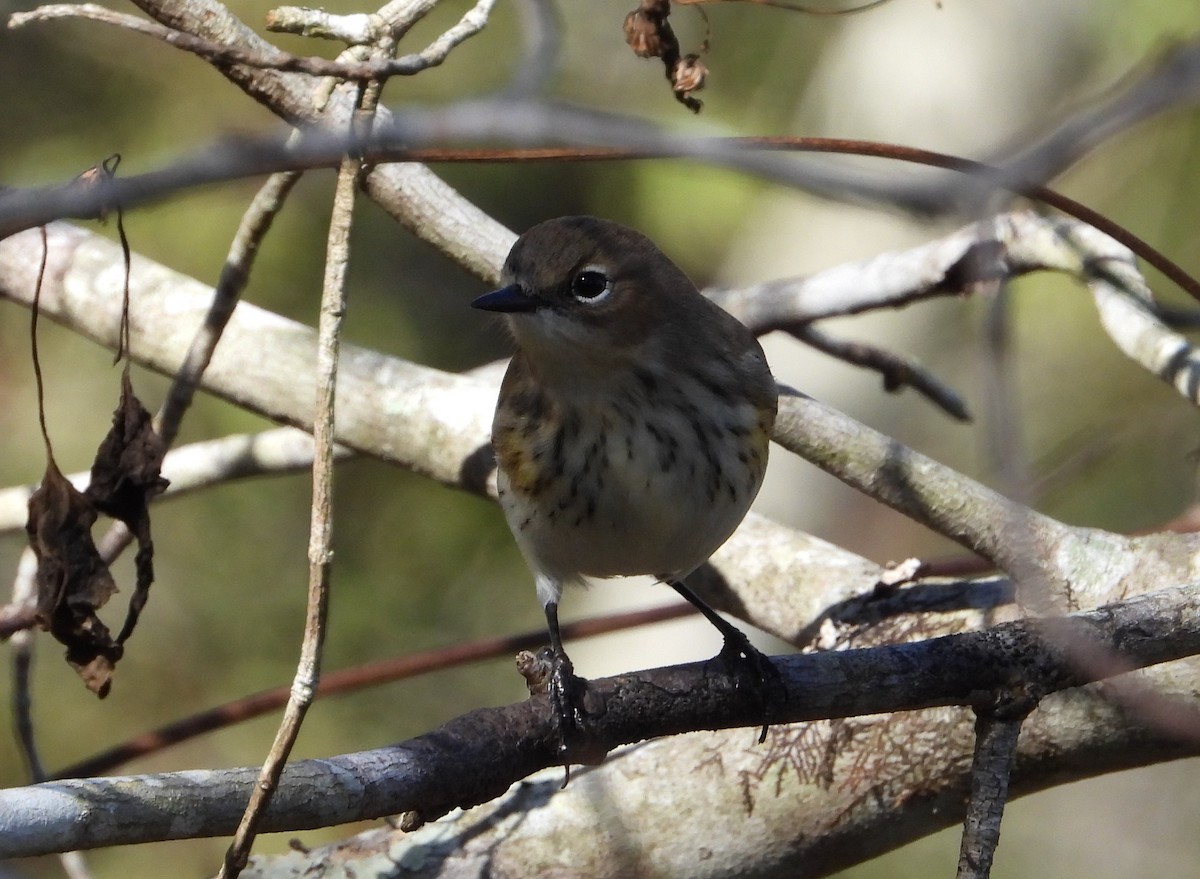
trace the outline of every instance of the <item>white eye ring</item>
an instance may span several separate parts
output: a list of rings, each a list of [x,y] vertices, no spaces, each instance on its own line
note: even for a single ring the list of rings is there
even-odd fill
[[[576,300],[584,304],[593,305],[605,299],[611,294],[613,287],[612,281],[602,269],[592,266],[588,266],[574,273],[570,282],[570,291]]]

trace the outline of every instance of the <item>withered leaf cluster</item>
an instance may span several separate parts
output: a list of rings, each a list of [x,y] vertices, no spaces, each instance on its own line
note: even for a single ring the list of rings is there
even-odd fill
[[[112,427],[100,445],[91,470],[91,479],[86,495],[97,511],[124,523],[137,542],[138,550],[135,560],[136,582],[126,621],[117,639],[122,644],[129,636],[146,601],[153,578],[153,544],[150,531],[149,500],[167,489],[168,483],[160,474],[166,446],[153,426],[151,416],[132,390],[128,367],[123,371],[121,397],[113,416]]]
[[[113,671],[146,603],[154,577],[154,543],[150,538],[150,499],[168,488],[160,473],[167,446],[155,430],[150,415],[133,390],[128,359],[121,373],[121,398],[113,414],[113,424],[97,450],[88,490],[79,492],[59,470],[46,426],[46,397],[37,350],[37,319],[48,254],[44,230],[42,264],[38,272],[29,329],[31,353],[37,385],[37,418],[46,448],[46,474],[29,501],[29,515],[24,528],[37,561],[35,621],[67,647],[66,658],[92,692],[104,699],[113,683]],[[117,590],[112,573],[90,534],[100,513],[124,523],[138,544],[136,583],[120,634],[115,638],[96,614]],[[121,304],[121,322],[116,362],[126,355],[130,335],[130,251],[120,208],[116,208],[116,224],[125,258],[125,289]],[[112,179],[121,157],[114,154],[74,179],[73,186],[104,187]]]
[[[111,429],[100,444],[91,472],[91,482],[85,492],[79,492],[62,474],[48,449],[47,468],[42,483],[30,499],[26,530],[38,563],[36,621],[67,647],[66,657],[92,691],[102,698],[109,692],[113,670],[146,602],[153,579],[153,549],[148,502],[168,486],[159,473],[166,448],[151,424],[151,416],[133,391],[127,366],[122,375],[121,398],[114,412]],[[135,589],[120,633],[114,638],[96,613],[118,589],[109,568],[92,539],[91,528],[100,513],[126,523],[137,542]]]
[[[692,94],[704,87],[707,69],[697,54],[682,55],[678,39],[668,21],[672,9],[669,0],[640,0],[638,8],[628,13],[624,21],[624,31],[627,43],[636,55],[645,58],[659,57],[663,60],[666,76],[670,83],[676,99],[694,113],[698,113],[704,104]]]
[[[81,676],[88,688],[102,697],[108,693],[113,667],[123,652],[95,612],[117,591],[115,583],[90,534],[97,514],[90,502],[65,478],[51,457],[40,486],[30,499],[26,527],[30,545],[38,561],[36,622],[67,646],[66,659]]]
[[[55,460],[45,418],[45,392],[37,345],[37,329],[42,283],[49,256],[43,229],[43,257],[34,292],[30,330],[32,362],[36,379],[39,422],[48,460],[42,483],[29,499],[26,532],[37,561],[35,622],[66,646],[66,658],[92,692],[103,698],[111,687],[113,671],[145,605],[154,576],[148,501],[168,487],[160,473],[166,446],[153,426],[151,416],[133,391],[128,360],[122,372],[120,400],[113,414],[112,425],[97,451],[88,488],[82,494],[64,477]],[[107,560],[100,554],[90,531],[101,513],[124,523],[137,542],[135,586],[123,626],[115,639],[96,613],[118,591]],[[117,355],[117,362],[127,353],[129,336],[129,283],[130,251],[118,205],[115,209],[126,270]],[[114,154],[79,176],[71,185],[93,188],[104,187],[112,179],[121,157]]]

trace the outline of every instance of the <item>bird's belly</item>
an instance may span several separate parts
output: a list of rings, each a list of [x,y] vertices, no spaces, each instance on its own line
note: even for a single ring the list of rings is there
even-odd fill
[[[766,448],[746,449],[755,438],[753,433],[701,436],[686,423],[674,423],[670,413],[661,414],[650,430],[644,423],[624,430],[621,423],[573,443],[561,452],[561,477],[547,482],[511,481],[501,472],[501,502],[519,544],[534,568],[561,580],[643,574],[683,576],[702,564],[740,523],[759,488]]]

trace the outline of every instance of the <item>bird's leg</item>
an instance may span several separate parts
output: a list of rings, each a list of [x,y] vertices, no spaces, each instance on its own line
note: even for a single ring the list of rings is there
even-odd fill
[[[551,669],[548,685],[548,694],[559,730],[559,753],[565,757],[579,739],[583,731],[584,715],[582,703],[583,695],[583,680],[574,674],[573,665],[562,645],[558,616],[558,604],[553,600],[544,605],[551,645]]]
[[[669,578],[666,582],[699,611],[724,636],[724,643],[719,656],[729,664],[740,661],[754,676],[765,714],[772,702],[782,698],[786,702],[786,690],[783,686],[779,673],[769,658],[752,645],[745,633],[725,619],[681,581]],[[759,743],[764,742],[769,724],[764,722],[759,739]]]

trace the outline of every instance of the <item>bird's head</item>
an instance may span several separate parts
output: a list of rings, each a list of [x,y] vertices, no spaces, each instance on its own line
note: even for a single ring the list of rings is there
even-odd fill
[[[594,364],[599,369],[628,358],[642,356],[659,335],[687,320],[688,308],[703,299],[686,275],[644,235],[614,222],[583,216],[558,218],[535,225],[516,240],[502,271],[503,288],[475,299],[472,307],[504,313],[518,345],[534,365],[549,370],[568,363],[577,371]]]

